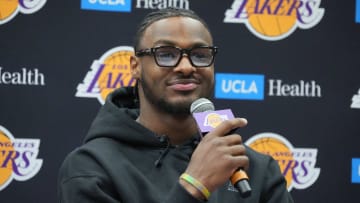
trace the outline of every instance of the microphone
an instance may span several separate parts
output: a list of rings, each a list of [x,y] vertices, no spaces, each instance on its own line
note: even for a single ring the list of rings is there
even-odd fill
[[[209,100],[205,98],[200,98],[195,101],[191,104],[190,111],[195,119],[200,130],[202,135],[209,132],[225,120],[229,120],[235,117],[230,109],[220,110],[215,111],[214,104]],[[242,168],[238,168],[233,174],[230,179],[234,187],[239,191],[241,196],[245,198],[251,195],[251,188],[248,181],[248,176]],[[235,129],[230,132],[230,134],[237,130]]]

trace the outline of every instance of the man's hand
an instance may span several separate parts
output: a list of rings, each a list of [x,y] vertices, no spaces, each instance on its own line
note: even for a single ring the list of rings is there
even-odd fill
[[[211,192],[215,190],[226,182],[239,167],[246,169],[248,168],[249,162],[248,158],[245,154],[245,148],[242,144],[242,137],[238,134],[228,134],[235,129],[243,127],[247,125],[247,120],[242,118],[234,118],[236,119],[226,120],[206,135],[203,138],[192,155],[190,162],[185,172],[200,182]],[[202,195],[189,184],[184,181],[180,180],[180,182],[189,193],[198,198]]]

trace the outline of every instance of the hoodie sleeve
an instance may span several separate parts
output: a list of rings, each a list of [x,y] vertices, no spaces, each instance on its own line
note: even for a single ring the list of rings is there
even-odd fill
[[[61,203],[120,203],[112,183],[111,183],[103,170],[91,157],[86,151],[82,150],[75,150],[67,156],[62,165],[59,171],[58,184],[58,197]]]
[[[263,187],[263,194],[261,197],[261,201],[259,202],[270,203],[293,203],[293,200],[291,196],[286,187],[286,181],[280,170],[278,163],[272,158],[270,156],[269,160],[265,173]]]
[[[145,187],[141,189],[137,183],[142,182],[134,178],[138,178],[142,175],[136,174],[130,174],[125,171],[117,171],[117,174],[122,174],[116,177],[109,176],[109,172],[104,169],[102,164],[99,164],[99,159],[95,158],[88,150],[81,148],[69,154],[63,163],[59,171],[58,188],[58,197],[61,203],[110,203],[133,202],[146,202],[169,203],[202,203],[203,201],[197,199],[190,195],[178,182],[174,182],[173,186],[168,192],[164,192],[151,189],[151,185],[142,185]],[[121,185],[115,185],[116,179],[121,181]]]
[[[60,184],[59,189],[60,203],[98,203],[102,202],[111,203],[120,203],[115,198],[113,194],[115,194],[112,189],[108,187],[102,183],[101,177],[97,176],[89,175],[83,175],[81,176],[73,177],[65,181]]]
[[[60,203],[101,203],[121,203],[116,199],[111,195],[114,194],[111,190],[111,188],[107,188],[102,184],[102,180],[97,176],[86,176],[84,175],[82,176],[75,177],[65,181],[61,184],[59,189]],[[181,185],[177,183],[168,195],[166,200],[160,203],[204,203],[204,201],[199,200],[190,195]]]
[[[183,202],[190,203],[203,203],[204,201],[199,200],[194,197],[189,193],[178,183],[172,188],[172,189],[169,194],[168,197],[165,202],[161,202],[164,203],[185,203]]]

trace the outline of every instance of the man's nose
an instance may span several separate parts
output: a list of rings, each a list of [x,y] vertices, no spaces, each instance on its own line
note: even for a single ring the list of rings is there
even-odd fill
[[[189,75],[196,71],[196,67],[194,67],[191,63],[190,59],[188,55],[184,53],[181,57],[179,64],[174,69],[174,71],[181,72],[185,75]]]

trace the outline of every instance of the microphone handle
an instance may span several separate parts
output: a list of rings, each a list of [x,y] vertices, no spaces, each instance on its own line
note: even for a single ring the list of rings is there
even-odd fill
[[[249,183],[248,180],[249,179],[247,175],[243,169],[242,168],[238,168],[233,174],[230,179],[233,185],[240,193],[240,195],[244,198],[245,198],[251,195],[251,188]],[[236,129],[231,130],[229,134],[233,134],[239,128],[234,128]]]
[[[241,196],[244,198],[245,198],[251,195],[251,189],[250,185],[248,181],[248,177],[244,170],[241,168],[238,169],[238,170],[234,172],[234,174],[230,177],[231,182],[235,188],[239,191]]]

